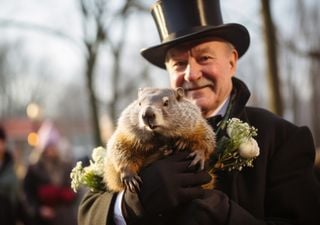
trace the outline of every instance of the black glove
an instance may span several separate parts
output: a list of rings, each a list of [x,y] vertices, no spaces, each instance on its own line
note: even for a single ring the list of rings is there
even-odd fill
[[[177,207],[187,203],[197,198],[201,198],[205,192],[200,186],[207,183],[211,180],[211,176],[205,171],[198,171],[196,167],[191,167],[189,166],[192,160],[187,158],[190,153],[186,152],[178,152],[170,156],[164,158],[153,163],[141,171],[140,176],[142,180],[138,194],[133,193],[129,191],[125,191],[124,196],[123,207],[124,215],[127,221],[134,220],[134,218],[144,217],[144,219],[148,217],[153,219],[153,225],[154,223],[154,217],[163,216],[171,212]]]
[[[191,202],[187,204],[187,206],[183,209],[181,211],[177,218],[175,224],[180,225],[213,225],[211,224],[220,225],[226,224],[230,208],[229,199],[223,192],[216,190],[205,190],[205,193],[203,197],[198,199],[195,199]]]

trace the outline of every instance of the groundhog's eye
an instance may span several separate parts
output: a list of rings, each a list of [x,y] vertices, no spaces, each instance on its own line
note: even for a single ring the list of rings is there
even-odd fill
[[[165,97],[163,99],[163,106],[168,106],[169,104],[169,98]]]
[[[141,102],[139,102],[138,105],[141,106]]]

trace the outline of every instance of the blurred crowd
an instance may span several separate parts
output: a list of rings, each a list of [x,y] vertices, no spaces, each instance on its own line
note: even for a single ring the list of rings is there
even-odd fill
[[[17,176],[15,165],[15,159],[12,150],[8,148],[8,138],[7,133],[4,128],[0,125],[0,225],[76,225],[77,209],[78,203],[80,196],[72,191],[70,184],[70,173],[74,163],[66,157],[61,154],[59,133],[51,123],[44,123],[38,132],[39,138],[38,144],[32,152],[26,171],[25,175],[22,179]]]

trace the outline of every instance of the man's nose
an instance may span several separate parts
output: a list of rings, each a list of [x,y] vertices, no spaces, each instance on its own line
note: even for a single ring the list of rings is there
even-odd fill
[[[201,70],[201,66],[195,61],[197,60],[191,59],[188,62],[188,64],[185,71],[184,80],[188,81],[189,82],[195,81],[201,78],[202,74]]]

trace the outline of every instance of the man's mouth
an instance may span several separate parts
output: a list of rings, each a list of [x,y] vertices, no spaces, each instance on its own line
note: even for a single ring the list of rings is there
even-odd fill
[[[208,85],[198,86],[191,86],[183,89],[187,92],[192,91],[194,91],[205,88],[210,87],[208,88],[213,88],[213,85],[211,84],[206,84]]]

